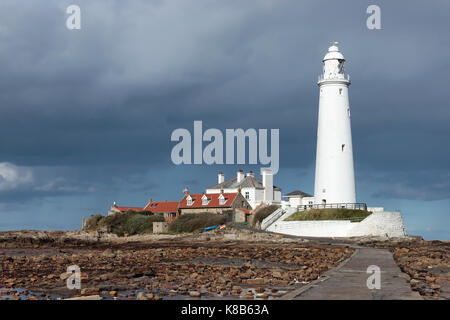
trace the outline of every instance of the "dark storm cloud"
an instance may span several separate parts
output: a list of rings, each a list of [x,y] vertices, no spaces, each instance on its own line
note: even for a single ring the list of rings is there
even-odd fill
[[[374,193],[381,197],[393,196],[403,198],[440,199],[449,197],[450,186],[444,181],[450,165],[448,124],[450,120],[449,94],[445,87],[449,66],[450,41],[444,31],[450,29],[447,16],[450,6],[446,3],[433,3],[380,1],[383,30],[369,31],[365,26],[367,2],[361,1],[131,1],[77,1],[82,10],[82,30],[70,31],[65,28],[65,8],[71,1],[2,1],[0,13],[0,108],[2,124],[0,128],[0,162],[10,162],[21,166],[49,168],[40,180],[52,195],[71,193],[68,184],[76,190],[139,189],[154,190],[158,185],[157,181],[139,182],[148,169],[170,169],[171,131],[180,127],[192,130],[193,120],[203,120],[204,128],[280,128],[280,169],[312,167],[314,161],[318,95],[315,82],[321,69],[321,60],[330,41],[339,40],[348,62],[346,67],[353,80],[350,95],[355,156],[358,177],[364,181],[371,171],[390,178]],[[5,198],[42,196],[34,185],[16,196],[10,190]],[[184,181],[199,184],[196,173],[201,169],[193,168],[191,177],[186,176]],[[419,191],[414,191],[417,183],[413,177],[416,171],[422,171]],[[52,172],[52,167],[66,167],[60,175]],[[438,170],[436,174],[426,175],[428,169]]]

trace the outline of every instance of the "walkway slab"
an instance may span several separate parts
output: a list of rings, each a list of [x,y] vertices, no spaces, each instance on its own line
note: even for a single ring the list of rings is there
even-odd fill
[[[396,264],[390,251],[386,249],[368,248],[357,248],[355,254],[344,264],[334,269],[329,271],[320,279],[311,284],[309,288],[299,289],[297,295],[291,293],[288,299],[301,300],[408,300],[420,300],[423,298],[416,292],[411,290],[407,275],[402,272]],[[367,285],[367,280],[373,273],[367,273],[367,268],[372,265],[377,265],[381,271],[381,284],[380,289],[369,289]]]

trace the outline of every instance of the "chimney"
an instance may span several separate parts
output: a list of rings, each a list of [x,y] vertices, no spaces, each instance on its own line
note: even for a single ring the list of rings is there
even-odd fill
[[[249,174],[248,172],[247,176],[252,177],[254,177],[253,172],[254,171],[249,171]]]
[[[218,175],[218,184],[220,184],[224,182],[224,175],[221,171]]]
[[[265,168],[264,168],[262,172],[263,183],[264,191],[264,201],[266,202],[270,202],[274,200],[273,197],[274,192],[273,191],[273,173],[271,169]]]
[[[239,170],[237,173],[237,182],[240,183],[244,178],[244,172],[243,170]]]

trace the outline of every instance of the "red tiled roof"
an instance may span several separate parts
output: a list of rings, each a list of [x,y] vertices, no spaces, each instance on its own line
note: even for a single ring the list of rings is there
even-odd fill
[[[193,205],[187,205],[187,196],[184,196],[180,203],[180,208],[205,208],[226,207],[231,207],[232,204],[238,193],[222,193],[226,200],[223,205],[220,204],[219,199],[220,193],[216,193],[214,194],[189,194],[193,201]],[[202,205],[202,196],[206,195],[209,201],[207,205]]]
[[[156,213],[177,212],[179,204],[179,202],[177,201],[165,201],[157,202],[151,201],[153,202],[149,202],[144,208],[143,211],[150,211],[154,213]]]
[[[116,209],[122,212],[131,211],[129,210],[134,211],[143,211],[143,208],[137,207],[129,207],[115,206]]]

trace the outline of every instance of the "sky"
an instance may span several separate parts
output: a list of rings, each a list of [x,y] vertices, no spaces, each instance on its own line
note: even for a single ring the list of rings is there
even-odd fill
[[[109,0],[2,0],[0,8],[0,230],[31,229],[80,229],[82,219],[96,213],[106,214],[113,202],[126,206],[144,206],[150,197],[154,200],[180,200],[185,186],[193,193],[200,193],[217,182],[217,172],[223,171],[226,179],[235,176],[238,169],[258,171],[261,165],[174,165],[170,155],[175,143],[169,139],[176,128],[185,128],[192,132],[194,120],[202,120],[204,129],[279,129],[280,168],[273,181],[285,194],[297,189],[313,193],[318,103],[317,77],[322,69],[321,61],[331,42],[336,40],[346,59],[346,72],[351,75],[350,100],[357,195],[357,201],[402,212],[407,232],[428,239],[450,239],[450,92],[448,88],[450,41],[450,3],[446,1],[376,1],[381,10],[381,30],[369,30],[366,25],[368,7],[373,1],[274,0],[137,0],[131,1]],[[68,30],[66,8],[74,3],[81,8],[81,30]]]

